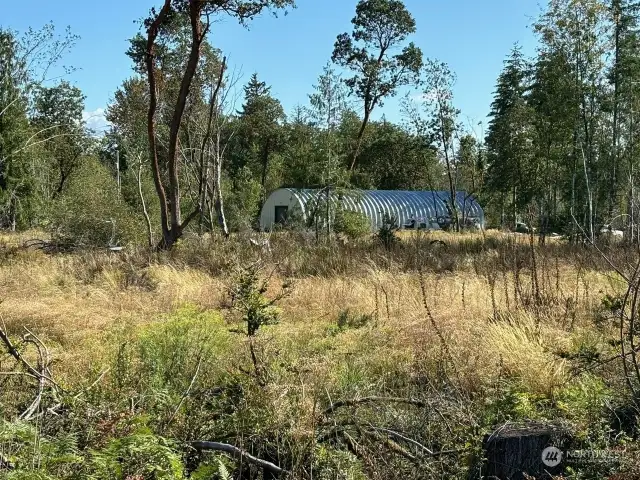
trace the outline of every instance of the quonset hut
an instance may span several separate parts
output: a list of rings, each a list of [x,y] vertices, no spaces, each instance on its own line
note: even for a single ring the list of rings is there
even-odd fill
[[[384,213],[395,218],[400,228],[412,228],[441,229],[451,224],[450,192],[446,191],[395,191],[373,190],[355,190],[347,193],[331,193],[332,202],[340,202],[341,207],[346,210],[363,213],[370,221],[372,230],[377,231],[382,225]],[[292,218],[300,218],[307,223],[322,203],[326,204],[326,190],[282,188],[272,192],[261,209],[260,226],[263,231],[270,231],[276,225]],[[460,191],[456,195],[456,202],[458,213],[465,225],[483,229],[485,224],[484,212],[474,196]]]

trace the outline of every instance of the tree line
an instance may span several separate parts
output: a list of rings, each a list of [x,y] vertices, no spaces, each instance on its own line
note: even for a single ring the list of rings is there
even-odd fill
[[[637,109],[640,90],[640,55],[638,31],[638,3],[626,0],[599,1],[553,0],[534,25],[540,43],[535,58],[527,59],[516,45],[512,51],[499,78],[490,116],[491,121],[486,143],[487,159],[486,192],[505,218],[514,218],[523,215],[534,216],[545,230],[568,230],[593,239],[604,224],[626,229],[629,240],[638,241],[637,215],[638,147]]]
[[[0,31],[0,219],[4,228],[46,228],[60,236],[91,242],[144,241],[168,249],[188,230],[223,232],[252,228],[267,194],[278,187],[337,189],[437,190],[464,191],[481,199],[492,226],[512,227],[522,220],[537,226],[541,232],[580,234],[593,239],[605,224],[625,229],[630,240],[638,240],[637,213],[637,107],[640,97],[639,68],[638,5],[630,0],[551,0],[533,25],[539,41],[535,57],[527,58],[516,44],[498,78],[486,133],[463,123],[453,93],[457,77],[445,63],[427,57],[411,40],[418,27],[414,18],[400,0],[361,0],[357,5],[350,32],[337,35],[332,55],[307,97],[289,113],[255,72],[244,85],[226,55],[215,47],[215,19],[226,14],[245,24],[266,11],[278,12],[294,6],[292,0],[165,0],[160,8],[152,9],[126,52],[132,63],[132,74],[117,90],[107,110],[109,129],[103,136],[92,135],[83,123],[84,95],[67,81],[49,82],[46,75],[79,40],[68,32],[59,36],[51,25],[23,36],[8,30]],[[393,96],[401,96],[401,121],[373,120]],[[452,200],[454,229],[459,216]]]

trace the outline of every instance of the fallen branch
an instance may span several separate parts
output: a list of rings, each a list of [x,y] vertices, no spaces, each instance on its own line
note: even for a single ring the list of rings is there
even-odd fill
[[[22,244],[22,248],[29,250],[40,250],[47,254],[62,253],[69,252],[76,249],[80,247],[80,245],[68,242],[54,241],[50,241],[38,239],[32,239],[26,241]]]
[[[229,444],[205,441],[197,441],[190,444],[194,447],[199,450],[221,451],[229,454],[236,458],[240,458],[265,469],[273,473],[278,474],[286,473],[286,470],[266,460],[260,459],[237,447]]]
[[[354,406],[369,403],[399,403],[411,405],[422,408],[428,407],[427,403],[423,401],[408,398],[392,397],[369,396],[358,399],[344,400],[333,403],[323,413],[324,416],[332,413],[339,408],[347,406]]]
[[[395,438],[397,440],[403,441],[413,445],[417,447],[428,455],[433,456],[434,452],[415,440],[403,435],[396,431],[371,425],[368,427],[376,431],[384,433],[391,437]]]
[[[2,371],[4,372],[0,372],[0,376],[26,376],[35,379],[39,379],[36,376],[26,372],[22,372],[10,371],[6,372]]]
[[[375,440],[386,446],[391,451],[398,454],[403,457],[415,463],[419,463],[419,459],[414,455],[410,452],[394,441],[388,436],[386,437],[374,431],[367,431],[365,433]]]
[[[591,365],[585,367],[581,369],[575,369],[571,375],[572,379],[577,377],[584,373],[587,373],[599,368],[603,367],[617,360],[632,356],[632,352],[630,351],[623,354],[621,353],[607,358],[603,360],[597,360]],[[640,346],[638,346],[634,349],[635,353],[640,353]]]
[[[0,328],[0,346],[4,344],[5,349],[10,356],[14,358],[17,363],[16,367],[21,366],[26,372],[17,371],[9,372],[0,372],[0,376],[6,377],[13,376],[23,376],[33,378],[37,383],[35,397],[26,409],[18,418],[22,420],[31,420],[41,407],[41,403],[47,386],[50,385],[52,395],[55,400],[59,400],[59,393],[63,389],[53,380],[50,368],[51,362],[51,356],[47,347],[40,338],[26,327],[24,327],[26,333],[22,339],[22,345],[31,344],[35,347],[38,355],[38,363],[36,368],[26,359],[9,337],[6,327],[3,322]]]
[[[73,397],[74,400],[78,400],[82,395],[86,393],[98,384],[111,369],[110,367],[103,371],[93,383],[86,388],[84,389]]]
[[[460,453],[468,450],[472,447],[465,447],[457,449],[433,451],[417,441],[393,430],[388,429],[368,424],[366,433],[370,435],[374,434],[379,435],[374,432],[381,432],[400,441],[406,442],[419,448],[422,451],[420,457],[436,457]],[[333,438],[337,439],[346,434],[345,428],[349,426],[355,426],[362,435],[362,429],[358,427],[358,422],[350,422],[337,425],[326,433],[317,438],[316,441],[319,444],[326,442]],[[404,455],[405,452],[397,452]]]
[[[4,330],[0,327],[0,340],[6,347],[9,354],[17,361],[24,366],[28,373],[39,379],[43,379],[47,381],[57,388],[61,387],[49,376],[44,373],[37,370],[24,358],[13,344]],[[38,345],[36,342],[31,342]]]

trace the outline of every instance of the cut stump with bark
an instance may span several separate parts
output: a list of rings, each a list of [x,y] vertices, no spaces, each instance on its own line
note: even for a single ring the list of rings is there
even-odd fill
[[[531,423],[522,426],[506,425],[499,428],[490,435],[485,436],[483,443],[484,459],[481,475],[482,479],[522,480],[532,477],[536,479],[550,479],[562,473],[564,468],[563,453],[567,448],[570,438],[566,430],[561,427]]]

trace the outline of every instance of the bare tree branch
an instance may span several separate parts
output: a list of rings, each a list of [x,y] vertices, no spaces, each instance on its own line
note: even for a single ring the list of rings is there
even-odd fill
[[[261,467],[273,473],[278,474],[286,473],[286,470],[266,460],[260,459],[237,447],[232,445],[223,443],[206,441],[197,441],[190,444],[198,450],[203,450],[218,451],[228,453],[233,457],[241,460],[245,460],[253,464]]]

